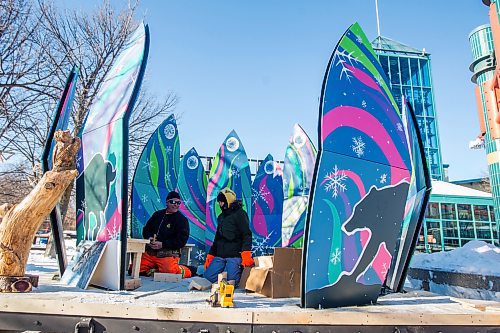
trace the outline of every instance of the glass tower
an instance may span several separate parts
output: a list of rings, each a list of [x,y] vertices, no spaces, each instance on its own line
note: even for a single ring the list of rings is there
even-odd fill
[[[403,95],[410,102],[414,109],[422,137],[426,157],[430,173],[432,179],[439,180],[443,180],[444,175],[435,107],[430,64],[430,55],[424,51],[413,48],[388,38],[379,36],[371,43],[374,49],[379,58],[381,64],[390,81],[391,89],[396,101],[401,105]]]

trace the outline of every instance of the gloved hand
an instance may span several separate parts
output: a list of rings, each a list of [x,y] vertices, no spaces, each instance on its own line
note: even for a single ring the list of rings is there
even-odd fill
[[[204,266],[205,270],[206,270],[212,261],[214,257],[213,255],[209,254],[207,254],[206,260]]]
[[[241,254],[242,261],[241,265],[245,267],[249,267],[254,265],[254,260],[253,260],[251,251],[242,251]]]

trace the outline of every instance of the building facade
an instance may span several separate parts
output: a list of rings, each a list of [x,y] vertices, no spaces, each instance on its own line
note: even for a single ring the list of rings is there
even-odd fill
[[[416,248],[417,251],[426,252],[446,251],[462,246],[472,240],[481,240],[499,247],[499,225],[495,218],[493,198],[491,194],[462,186],[440,181],[432,181],[432,193],[427,208],[423,225]]]
[[[424,51],[413,48],[388,38],[379,36],[371,43],[374,49],[379,58],[381,64],[390,81],[391,89],[396,101],[401,105],[403,95],[410,102],[414,109],[424,145],[425,153],[430,173],[432,179],[439,180],[444,180],[444,175],[434,98],[431,72],[430,55]]]

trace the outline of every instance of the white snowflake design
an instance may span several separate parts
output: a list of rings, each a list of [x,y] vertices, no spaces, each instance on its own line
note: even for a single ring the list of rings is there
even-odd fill
[[[367,107],[367,103],[364,99],[361,104],[363,108],[366,108]]]
[[[166,155],[170,155],[171,154],[173,150],[171,146],[167,146],[165,149],[165,152],[168,154]]]
[[[87,207],[87,204],[85,199],[84,198],[81,202],[81,207],[84,211]]]
[[[354,137],[352,138],[353,144],[351,147],[354,153],[355,152],[358,158],[364,155],[365,145],[365,144],[361,137],[359,135],[358,137]]]
[[[339,248],[336,248],[334,253],[331,253],[330,262],[335,265],[337,265],[341,260],[341,253]]]
[[[194,156],[190,156],[187,160],[186,164],[189,169],[193,170],[197,168],[199,164],[198,158],[197,158]]]
[[[271,248],[267,243],[269,240],[273,232],[271,232],[264,238],[260,238],[256,237],[255,241],[252,244],[252,254],[256,254],[259,255],[264,253]]]
[[[199,261],[203,261],[205,258],[205,252],[201,250],[198,250],[195,255],[195,258]]]
[[[338,196],[339,191],[343,192],[347,190],[347,186],[342,182],[347,179],[347,177],[344,172],[344,171],[339,172],[337,165],[335,165],[333,171],[327,174],[323,180],[327,182],[324,188],[326,192],[332,191],[332,197],[335,198]]]
[[[387,264],[385,261],[382,265],[383,269],[381,272],[384,277],[385,277],[388,271]]]
[[[378,85],[381,86],[384,80],[383,79],[381,75],[379,74],[378,73],[375,77],[375,79]]]
[[[146,194],[143,194],[141,197],[141,201],[144,203],[146,203],[148,200],[148,198]]]
[[[77,168],[80,168],[80,163],[82,158],[83,157],[79,156],[76,158],[76,162]]]
[[[396,126],[398,131],[403,131],[403,125],[401,123],[397,123]]]
[[[379,181],[381,184],[385,184],[387,181],[387,173],[386,175],[385,173],[381,175]]]
[[[239,147],[239,140],[234,137],[230,137],[226,142],[226,146],[228,151],[232,152],[236,151]]]
[[[339,52],[338,48],[335,52],[335,54],[334,58],[336,62],[335,63],[336,66],[340,65],[342,67],[339,80],[340,79],[342,79],[343,74],[350,82],[350,78],[353,77],[348,73],[352,73],[352,71],[346,67],[346,63],[348,63],[352,66],[353,65],[353,61],[358,61],[358,59],[352,56],[352,53],[348,53],[344,50]]]
[[[143,165],[142,169],[156,169],[156,163],[152,163],[149,159],[148,161],[143,161]]]
[[[240,173],[238,169],[233,167],[229,171],[229,177],[232,178],[230,177],[234,177],[236,178],[240,176]]]
[[[175,136],[176,132],[175,126],[171,124],[167,124],[164,130],[165,137],[170,140],[171,139]]]
[[[357,35],[356,36],[356,41],[361,44],[363,44],[363,41],[361,37]]]
[[[106,226],[106,231],[109,236],[109,239],[119,239],[120,235],[120,231],[116,223],[116,219],[113,219],[113,224],[111,229],[107,227]]]
[[[265,186],[263,184],[259,189],[259,190],[252,188],[252,200],[253,198],[252,204],[255,205],[258,201],[259,199],[263,201],[267,204],[268,204],[267,198],[271,193],[265,190]]]

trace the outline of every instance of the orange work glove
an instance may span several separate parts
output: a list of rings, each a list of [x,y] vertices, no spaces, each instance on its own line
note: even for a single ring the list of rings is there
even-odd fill
[[[204,266],[205,270],[206,270],[212,261],[214,257],[213,255],[209,254],[207,254],[206,260]]]
[[[241,254],[242,261],[241,265],[245,267],[249,267],[254,265],[254,261],[252,257],[251,251],[242,251]]]

